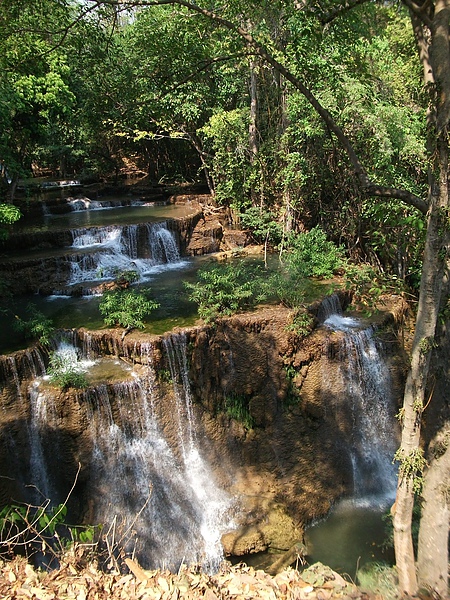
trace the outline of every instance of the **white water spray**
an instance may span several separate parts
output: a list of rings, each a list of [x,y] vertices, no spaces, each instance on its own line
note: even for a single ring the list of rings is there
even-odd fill
[[[365,327],[359,319],[334,313],[326,317],[324,327],[343,333],[339,345],[340,374],[346,394],[346,404],[350,408],[353,425],[349,442],[353,468],[354,496],[362,502],[386,499],[395,497],[396,477],[396,470],[393,464],[393,459],[397,444],[395,432],[396,423],[391,392],[392,386],[389,369],[380,352],[373,327]]]
[[[144,280],[162,268],[172,268],[181,266],[182,262],[173,233],[168,230],[166,223],[148,223],[140,225],[83,228],[72,231],[73,239],[72,248],[80,251],[67,257],[70,263],[70,274],[68,285],[73,285],[93,281],[102,281],[115,278],[119,272],[136,271],[140,280]]]

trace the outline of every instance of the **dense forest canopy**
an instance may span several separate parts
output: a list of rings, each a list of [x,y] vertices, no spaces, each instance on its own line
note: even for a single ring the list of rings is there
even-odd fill
[[[399,453],[400,473],[394,525],[401,592],[415,593],[418,589],[410,531],[415,482],[425,466],[420,441],[420,421],[431,392],[429,377],[431,358],[442,362],[448,324],[449,203],[448,192],[448,129],[450,109],[450,0],[378,2],[374,0],[220,1],[196,4],[183,0],[27,0],[9,0],[0,13],[0,152],[2,204],[0,220],[4,225],[19,217],[13,205],[18,180],[31,175],[76,176],[84,180],[146,174],[154,181],[201,181],[210,189],[212,201],[228,208],[235,219],[260,227],[274,221],[285,233],[321,226],[332,240],[346,247],[349,258],[368,262],[405,283],[418,298],[416,327],[402,413],[403,437]],[[434,560],[427,533],[438,527],[428,515],[448,508],[445,492],[425,498],[423,535],[419,554],[419,580],[437,595],[446,595],[446,522],[440,539],[442,560]],[[447,440],[426,471],[439,464],[441,481],[449,475],[450,447],[445,402],[436,392],[433,401],[442,403],[442,430]]]
[[[8,4],[1,17],[1,118],[0,157],[14,187],[14,180],[34,173],[65,177],[113,176],[134,170],[148,173],[154,180],[205,180],[220,204],[230,205],[238,214],[252,205],[278,212],[288,229],[321,224],[336,241],[417,284],[423,216],[415,209],[362,196],[346,155],[307,99],[235,34],[191,10],[172,4],[140,8],[137,3],[119,3],[32,2]],[[322,23],[323,15],[314,4],[300,10],[293,2],[266,3],[236,2],[217,7],[222,16],[249,30],[298,78],[302,79],[350,140],[372,181],[379,185],[401,187],[423,198],[427,184],[424,129],[427,98],[422,86],[409,17],[398,5],[367,3],[348,12],[344,19]]]

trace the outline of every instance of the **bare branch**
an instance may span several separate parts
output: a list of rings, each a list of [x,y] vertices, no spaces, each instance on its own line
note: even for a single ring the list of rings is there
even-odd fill
[[[327,24],[331,22],[343,14],[357,6],[365,3],[370,0],[346,0],[343,2],[338,4],[330,10],[320,16],[320,20],[323,25]]]

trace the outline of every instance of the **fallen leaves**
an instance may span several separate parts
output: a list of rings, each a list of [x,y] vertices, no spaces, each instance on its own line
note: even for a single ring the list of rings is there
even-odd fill
[[[275,600],[279,599],[288,600],[368,600],[369,596],[360,591],[330,569],[318,563],[302,573],[294,569],[287,569],[275,576],[243,565],[231,566],[227,564],[214,576],[183,566],[178,573],[145,570],[136,562],[128,558],[124,562],[127,573],[104,573],[91,564],[76,568],[71,564],[62,564],[60,569],[49,573],[37,571],[22,558],[18,557],[9,562],[0,562],[0,597],[6,600],[216,600]]]

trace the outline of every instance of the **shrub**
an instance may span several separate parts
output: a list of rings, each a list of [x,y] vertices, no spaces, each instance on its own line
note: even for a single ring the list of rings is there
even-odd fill
[[[263,283],[263,270],[261,265],[241,262],[237,264],[216,265],[198,270],[198,279],[196,283],[185,283],[190,299],[198,304],[198,312],[200,317],[209,322],[222,315],[230,315],[240,310],[251,308],[266,298]]]
[[[47,318],[44,314],[40,312],[34,304],[30,303],[27,307],[27,312],[29,315],[29,319],[22,319],[16,315],[15,327],[19,332],[23,334],[26,339],[38,339],[43,345],[47,345],[50,343],[51,337],[54,331],[54,328],[52,320]]]
[[[62,354],[52,353],[50,357],[49,365],[47,369],[47,373],[52,384],[65,390],[71,387],[81,389],[87,387],[88,383],[85,374],[80,369],[79,365],[73,362],[69,356]]]
[[[337,270],[343,266],[344,261],[343,250],[327,239],[323,230],[318,226],[305,233],[290,235],[287,255],[285,261],[286,266],[292,277],[311,277],[330,278]]]
[[[254,240],[258,243],[264,243],[267,241],[274,245],[280,244],[282,237],[282,228],[279,223],[277,223],[275,215],[269,211],[260,209],[259,207],[252,207],[240,214],[241,225],[245,228],[250,229]]]
[[[136,290],[124,289],[126,290],[116,290],[107,292],[104,294],[99,306],[99,310],[103,316],[105,324],[109,326],[120,326],[129,329],[145,327],[143,320],[147,316],[160,305],[150,298],[146,290],[140,292]]]

